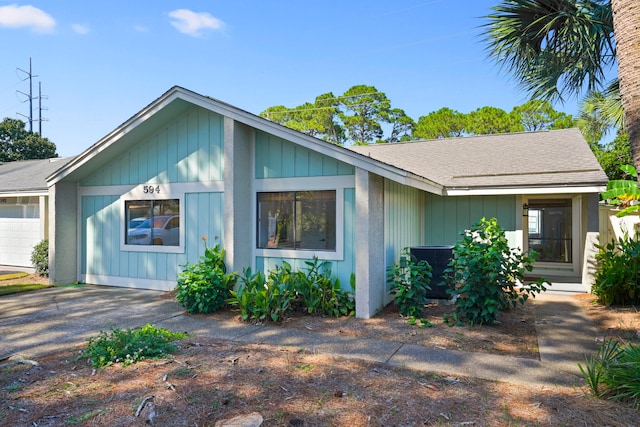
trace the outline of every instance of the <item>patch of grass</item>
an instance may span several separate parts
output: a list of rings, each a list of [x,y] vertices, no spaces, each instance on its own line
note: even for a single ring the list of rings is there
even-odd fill
[[[78,417],[73,417],[68,420],[67,419],[67,424],[70,425],[75,425],[80,424],[102,413],[104,411],[100,410],[95,410],[97,411],[91,411],[84,414]]]
[[[597,356],[585,357],[585,366],[578,365],[594,396],[600,398],[605,398],[627,402],[636,408],[640,408],[640,346],[632,344],[624,344],[612,339],[607,339],[601,345]]]
[[[300,363],[298,364],[297,364],[295,369],[298,370],[305,371],[309,371],[313,370],[314,366],[315,365],[309,364],[304,364]]]
[[[43,289],[49,287],[49,285],[43,284],[11,284],[13,285],[0,286],[0,296],[8,295],[18,293],[38,290]]]
[[[0,275],[0,281],[17,279],[20,278],[28,276],[28,272],[15,272],[17,273],[13,273]]]
[[[174,332],[147,324],[136,330],[126,329],[112,329],[110,333],[101,331],[97,337],[90,338],[87,346],[81,353],[78,359],[87,358],[89,364],[95,368],[99,368],[109,366],[115,363],[121,363],[126,366],[144,359],[154,359],[167,357],[172,352],[176,351],[179,347],[172,342],[185,338],[188,334]]]
[[[15,382],[6,386],[6,390],[11,391],[15,391],[21,388],[21,383],[17,382]]]
[[[192,368],[185,366],[181,366],[171,371],[171,373],[167,376],[171,377],[182,378],[190,378],[194,376],[194,371]]]

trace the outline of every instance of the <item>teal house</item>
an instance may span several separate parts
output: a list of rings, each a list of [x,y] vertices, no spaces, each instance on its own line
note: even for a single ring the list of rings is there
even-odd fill
[[[598,195],[608,180],[579,132],[575,129],[345,148],[294,131],[220,101],[175,86],[47,178],[49,197],[50,275],[53,283],[81,282],[115,286],[164,290],[172,290],[183,265],[197,261],[207,244],[224,246],[228,268],[239,272],[246,267],[268,271],[285,260],[297,268],[313,256],[330,261],[333,274],[347,284],[352,273],[356,276],[356,316],[367,319],[391,300],[385,281],[385,267],[396,261],[402,249],[409,246],[454,244],[460,233],[482,217],[497,217],[514,247],[532,248],[543,254],[535,267],[538,273],[579,284],[589,261],[590,240],[598,232]]]

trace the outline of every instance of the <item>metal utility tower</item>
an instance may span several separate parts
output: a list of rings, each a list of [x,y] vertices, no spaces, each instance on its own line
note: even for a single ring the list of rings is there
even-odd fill
[[[28,94],[21,91],[16,91],[19,93],[26,96],[29,103],[29,114],[28,118],[29,122],[29,131],[33,133],[33,102],[32,83],[33,77],[37,77],[32,74],[32,61],[30,57],[29,64],[29,70],[28,72],[19,68],[16,70],[26,74],[27,78],[26,76],[22,81],[29,80],[29,92]],[[28,117],[19,113],[17,113],[25,117]]]
[[[41,83],[39,80],[38,103],[38,113],[39,135],[42,136],[42,122],[47,119],[42,118],[42,112],[43,110],[47,110],[47,108],[43,107],[42,106],[42,99],[47,99],[47,96],[43,95],[42,94]]]

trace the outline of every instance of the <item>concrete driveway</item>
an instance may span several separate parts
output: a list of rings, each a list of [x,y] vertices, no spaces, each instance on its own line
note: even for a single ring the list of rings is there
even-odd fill
[[[102,330],[107,331],[113,328],[134,328],[149,323],[157,324],[164,320],[183,315],[183,310],[175,300],[161,298],[163,292],[147,290],[86,285],[76,287],[51,288],[35,292],[27,292],[0,297],[0,359],[17,355],[24,358],[35,357],[82,343]]]
[[[208,316],[188,315],[173,298],[163,298],[163,292],[157,291],[88,285],[78,287],[55,288],[0,297],[0,361],[8,357],[35,358],[54,351],[72,349],[98,333],[113,328],[136,328],[148,323],[175,331],[187,332],[194,337],[204,337],[295,348],[328,355],[396,365],[427,372],[442,372],[491,380],[542,386],[584,384],[576,364],[583,361],[583,354],[593,354],[597,346],[594,342],[596,331],[588,317],[570,297],[553,295],[536,298],[538,339],[542,361],[489,354],[432,348],[393,342],[328,335],[306,330],[295,330],[272,325],[260,326],[225,320],[214,320]]]

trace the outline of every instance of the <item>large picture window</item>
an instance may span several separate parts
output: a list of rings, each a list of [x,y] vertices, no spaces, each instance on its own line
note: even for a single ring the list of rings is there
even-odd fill
[[[129,200],[125,201],[125,245],[145,245],[180,246],[180,203],[179,199],[168,199],[166,200]]]
[[[322,190],[320,191],[305,191],[271,192],[258,193],[258,214],[257,235],[258,248],[267,249],[319,250],[336,251],[336,190]]]

